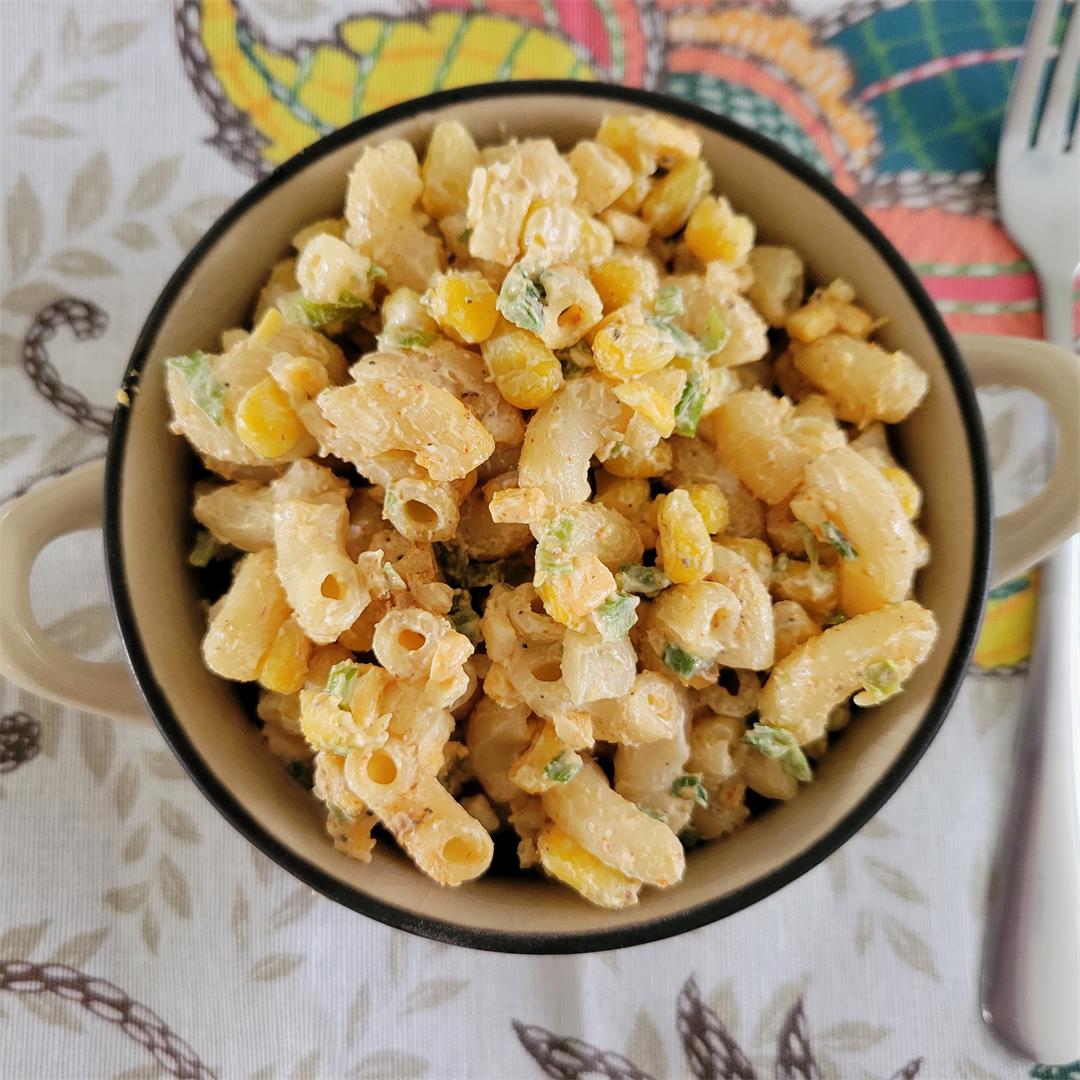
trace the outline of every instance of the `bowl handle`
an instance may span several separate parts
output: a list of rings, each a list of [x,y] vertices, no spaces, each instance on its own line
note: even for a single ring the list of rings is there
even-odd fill
[[[149,723],[149,717],[125,664],[89,661],[68,654],[48,638],[35,617],[30,602],[30,578],[33,565],[46,545],[56,538],[77,531],[101,527],[104,460],[100,458],[36,487],[0,508],[0,591],[5,601],[0,606],[0,674],[31,692],[59,703],[113,718]]]
[[[962,334],[956,338],[974,383],[977,387],[996,386],[1026,388],[1046,402],[1058,428],[1058,453],[1054,468],[1043,490],[1023,506],[995,520],[996,546],[991,585],[996,586],[1019,574],[1047,556],[1062,542],[1080,528],[1080,360],[1063,348],[1041,341],[1014,337]]]

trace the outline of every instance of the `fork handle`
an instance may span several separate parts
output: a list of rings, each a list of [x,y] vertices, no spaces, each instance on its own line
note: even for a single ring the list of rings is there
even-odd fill
[[[1074,351],[1076,344],[1076,327],[1074,315],[1073,286],[1074,273],[1063,269],[1061,276],[1049,281],[1040,274],[1039,281],[1044,327],[1044,338],[1070,351]],[[1063,289],[1062,285],[1067,279],[1068,287]]]
[[[982,983],[982,1011],[987,1023],[1007,1043],[1028,1058],[1047,1064],[1063,1064],[1080,1058],[1080,670],[1080,536],[1072,536],[1042,565],[1036,638],[1027,682],[1016,753],[1012,791],[993,879]]]

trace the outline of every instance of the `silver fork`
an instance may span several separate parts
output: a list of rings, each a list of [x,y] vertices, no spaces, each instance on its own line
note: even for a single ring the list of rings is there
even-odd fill
[[[1035,647],[1025,692],[1010,801],[992,881],[989,918],[983,952],[981,999],[984,1020],[1002,1041],[1027,1058],[1051,1065],[1080,1059],[1080,672],[1080,537],[1074,535],[1042,565]],[[1063,7],[1058,0],[1036,0],[1025,49],[1016,72],[1001,138],[997,171],[999,205],[1004,225],[1035,267],[1041,291],[1046,337],[1069,350],[1075,349],[1072,284],[1080,259],[1080,135],[1072,110],[1080,64],[1080,0],[1075,0],[1046,100],[1040,109],[1045,69],[1052,56],[1054,31]]]

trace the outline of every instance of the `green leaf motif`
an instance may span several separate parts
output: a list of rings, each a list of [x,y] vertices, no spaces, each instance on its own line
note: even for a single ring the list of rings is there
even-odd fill
[[[605,600],[595,613],[594,619],[603,641],[614,641],[626,638],[630,630],[637,622],[637,608],[640,602],[638,598],[621,592],[617,592]]]
[[[546,778],[560,784],[570,782],[581,768],[581,759],[576,754],[572,756],[564,751],[548,762],[543,772]]]
[[[697,673],[709,665],[706,661],[688,653],[675,644],[670,642],[664,646],[661,656],[661,660],[667,667],[684,680],[689,680]]]
[[[764,724],[758,723],[744,735],[743,741],[756,749],[765,756],[779,762],[787,773],[802,782],[812,781],[812,772],[805,754],[794,735],[786,729]]]
[[[675,434],[686,437],[695,437],[708,392],[707,379],[695,369],[687,372],[687,382],[674,411],[675,419]]]
[[[859,554],[846,536],[833,522],[826,520],[822,526],[822,531],[826,540],[845,561],[855,560]]]
[[[220,425],[224,418],[225,400],[224,387],[217,379],[212,369],[211,356],[200,350],[196,350],[186,355],[169,358],[167,365],[181,374],[187,382],[190,395],[194,403],[215,423]]]
[[[616,575],[616,580],[619,590],[624,593],[641,595],[651,599],[672,583],[664,572],[656,567],[650,567],[638,564],[626,564]]]
[[[540,334],[544,326],[544,316],[543,307],[545,292],[539,282],[529,277],[521,263],[517,263],[510,270],[503,281],[497,301],[497,309],[508,321],[535,334]]]

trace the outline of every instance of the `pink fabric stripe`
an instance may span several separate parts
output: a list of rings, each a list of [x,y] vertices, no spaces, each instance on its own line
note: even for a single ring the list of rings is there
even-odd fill
[[[1010,303],[1038,296],[1038,288],[1033,272],[1013,274],[990,278],[942,276],[927,275],[922,278],[924,286],[934,299],[944,299],[978,303]]]
[[[948,57],[937,58],[869,85],[862,90],[858,96],[858,101],[867,102],[881,95],[912,84],[936,77],[948,71],[990,62],[1019,59],[1023,52],[1022,46],[1011,46],[988,50],[974,50]]]

